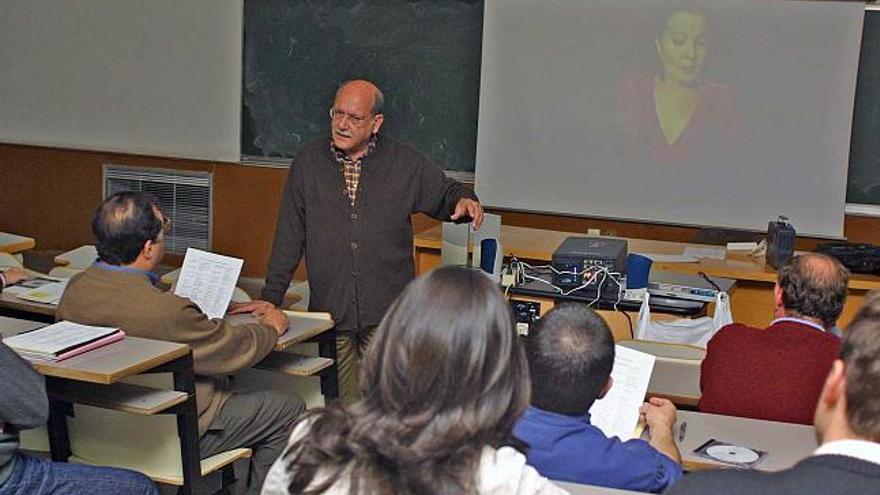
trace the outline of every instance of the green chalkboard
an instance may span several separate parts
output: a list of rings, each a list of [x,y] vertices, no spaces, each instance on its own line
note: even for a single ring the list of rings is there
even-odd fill
[[[474,171],[479,94],[483,4],[480,0],[246,0],[244,4],[244,38],[242,100],[242,154],[249,158],[292,157],[305,143],[329,134],[328,112],[337,86],[346,79],[365,78],[377,83],[387,97],[383,132],[411,144],[450,170]]]
[[[854,110],[847,195],[847,203],[880,205],[880,11],[870,11],[866,13],[860,59]]]

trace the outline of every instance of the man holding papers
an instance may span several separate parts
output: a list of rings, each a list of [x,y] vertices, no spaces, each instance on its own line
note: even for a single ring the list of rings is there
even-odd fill
[[[83,494],[158,495],[159,492],[151,480],[142,474],[122,469],[52,462],[44,458],[25,454],[19,451],[19,431],[45,425],[49,412],[49,403],[45,392],[43,379],[30,365],[0,341],[0,375],[2,382],[0,389],[0,495],[46,495],[58,493],[73,495]]]
[[[161,261],[164,250],[164,235],[168,222],[150,196],[136,192],[122,192],[109,197],[97,211],[92,225],[100,261],[71,280],[58,307],[56,318],[89,325],[120,327],[129,335],[188,344],[193,348],[197,405],[199,414],[200,452],[203,458],[232,448],[249,447],[255,452],[251,461],[250,490],[258,491],[269,468],[285,446],[293,423],[305,408],[302,398],[271,390],[244,390],[232,386],[227,376],[260,362],[273,348],[279,335],[284,333],[288,324],[286,315],[267,304],[257,306],[253,311],[261,323],[232,325],[221,319],[210,319],[189,299],[159,290],[153,284],[158,279],[152,271]]]
[[[863,495],[880,493],[880,292],[874,291],[866,297],[865,303],[845,333],[841,350],[823,384],[814,415],[814,425],[821,446],[810,456],[789,469],[774,473],[764,473],[748,470],[723,470],[690,474],[669,493],[688,494],[810,495],[814,494]]]
[[[651,443],[638,439],[623,441],[616,437],[609,437],[591,423],[590,407],[614,386],[610,377],[615,357],[614,340],[604,320],[585,305],[565,304],[551,310],[530,334],[526,346],[532,383],[531,404],[514,429],[515,436],[529,445],[526,460],[544,476],[556,480],[639,491],[659,492],[681,479],[680,455],[673,438],[676,410],[669,400],[654,398],[644,404],[640,411],[650,431]]]

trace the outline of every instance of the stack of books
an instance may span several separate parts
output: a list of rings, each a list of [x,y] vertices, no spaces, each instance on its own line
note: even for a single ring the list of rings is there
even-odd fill
[[[81,325],[71,322],[63,321],[42,328],[4,339],[3,342],[23,357],[30,360],[56,362],[69,358],[122,339],[125,335],[123,331],[118,328]]]

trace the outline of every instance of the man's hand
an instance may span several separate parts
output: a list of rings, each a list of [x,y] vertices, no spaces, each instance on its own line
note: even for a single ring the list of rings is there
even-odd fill
[[[670,400],[656,397],[652,397],[640,407],[640,412],[648,426],[652,431],[663,430],[667,430],[671,432],[675,424],[676,418],[676,408]]]
[[[238,303],[233,302],[229,307],[228,314],[232,314],[255,313],[259,310],[265,312],[275,308],[274,304],[261,300],[248,301],[250,302]]]
[[[5,280],[7,285],[11,285],[27,279],[27,273],[22,269],[17,267],[13,267],[3,272],[3,277]]]
[[[274,308],[268,309],[259,309],[254,311],[253,313],[261,323],[271,326],[275,329],[279,336],[283,334],[287,331],[289,324],[289,320],[286,314],[282,311]]]
[[[681,464],[681,455],[673,437],[673,430],[676,419],[676,408],[669,400],[655,397],[653,397],[641,406],[640,411],[642,417],[646,422],[649,429],[650,437],[650,444],[660,452],[668,457],[677,463]]]
[[[453,220],[457,220],[465,216],[470,216],[472,220],[471,224],[475,230],[479,229],[482,223],[484,214],[483,209],[480,203],[474,200],[467,198],[461,198],[457,203],[451,218]]]

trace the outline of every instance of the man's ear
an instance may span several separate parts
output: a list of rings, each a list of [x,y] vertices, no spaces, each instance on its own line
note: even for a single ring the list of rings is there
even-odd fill
[[[384,114],[379,114],[375,115],[373,124],[372,133],[374,134],[378,133],[379,129],[381,128],[382,124],[384,121]]]
[[[845,366],[841,359],[835,360],[823,386],[820,396],[820,403],[827,408],[831,409],[838,405],[841,401],[845,399],[846,388],[845,384],[846,380]]]
[[[155,256],[155,251],[156,243],[152,240],[146,240],[141,251],[141,255],[144,259],[148,260]]]
[[[774,299],[775,309],[779,309],[783,308],[783,294],[782,290],[777,281],[774,285]]]
[[[609,377],[596,400],[601,399],[605,397],[605,396],[613,385],[613,378]]]

